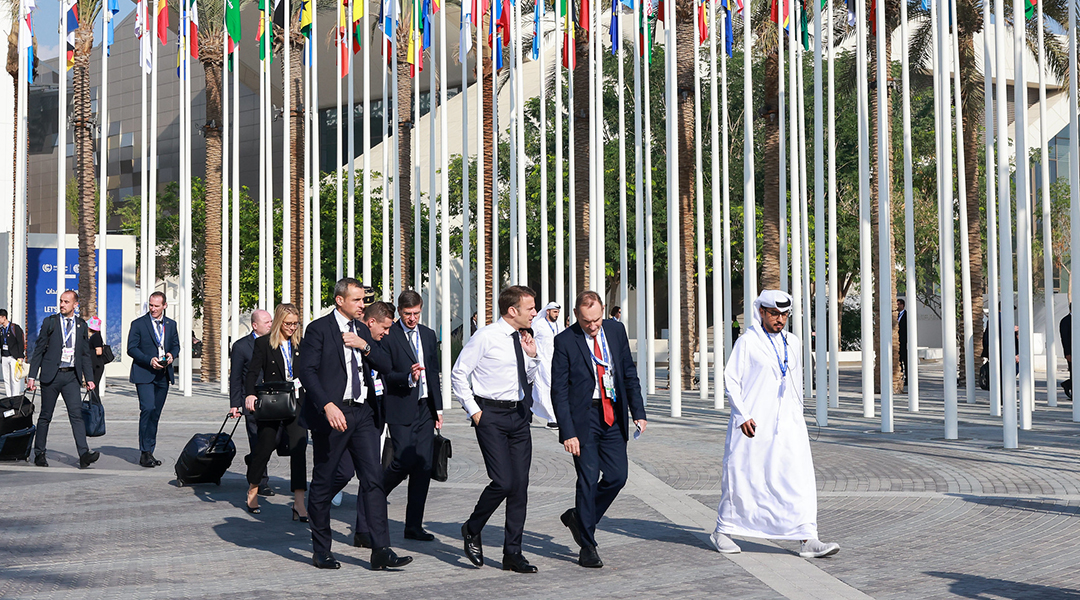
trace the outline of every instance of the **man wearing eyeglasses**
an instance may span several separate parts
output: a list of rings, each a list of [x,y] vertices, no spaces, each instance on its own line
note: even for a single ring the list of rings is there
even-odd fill
[[[758,297],[749,313],[753,321],[746,333],[737,340],[724,374],[731,412],[727,430],[720,502],[716,527],[710,539],[720,553],[737,553],[742,550],[729,536],[734,535],[757,538],[800,540],[799,557],[820,558],[838,553],[840,545],[818,541],[816,484],[808,434],[803,415],[801,345],[797,338],[784,330],[792,308],[792,298],[780,290],[766,290]]]

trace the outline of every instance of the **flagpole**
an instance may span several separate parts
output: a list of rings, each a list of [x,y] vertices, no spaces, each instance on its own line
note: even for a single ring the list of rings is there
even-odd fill
[[[654,259],[653,196],[652,124],[651,109],[643,107],[645,135],[644,139],[645,169],[645,205],[644,209],[645,247],[645,263],[650,266],[655,264]],[[656,307],[651,301],[646,304],[646,338],[647,354],[646,369],[647,389],[649,394],[656,394],[656,360],[655,347]],[[643,61],[644,81],[644,99],[651,99],[651,48],[647,47],[643,50],[648,53],[649,60]],[[645,298],[655,298],[655,269],[646,267],[645,282]],[[646,16],[646,29],[653,26]],[[569,146],[573,148],[573,137]]]
[[[548,193],[547,99],[547,74],[546,57],[543,41],[544,14],[546,10],[545,0],[540,0],[536,34],[541,76],[539,137],[540,141],[540,214],[541,221],[540,236],[541,249],[540,256],[540,284],[541,296],[546,303],[552,300],[550,293],[549,246]]]
[[[839,346],[838,263],[837,245],[836,184],[835,96],[835,55],[833,21],[833,11],[830,7],[826,12],[826,26],[829,47],[828,60],[828,90],[827,94],[828,126],[828,250],[829,295],[828,304],[828,325],[829,363],[828,408],[839,408],[838,390],[839,376],[838,362]]]
[[[748,13],[749,7],[744,7],[742,12],[743,24],[743,101],[744,141],[743,146],[744,158],[743,162],[744,238],[743,262],[744,266],[744,325],[749,326],[753,301],[757,296],[756,221],[756,212],[754,162],[753,119],[755,114],[753,105],[752,56],[752,45],[753,33]]]
[[[391,235],[390,228],[390,216],[393,190],[390,178],[390,168],[392,161],[396,161],[396,152],[392,156],[386,149],[387,145],[391,145],[391,150],[395,149],[397,130],[394,125],[392,137],[387,138],[391,131],[391,124],[389,115],[394,101],[388,87],[390,75],[386,67],[386,60],[381,60],[380,67],[382,78],[382,101],[384,109],[382,113],[383,149],[381,242],[382,251],[381,256],[382,266],[381,270],[383,298],[388,301],[392,301],[393,297],[390,249],[390,241],[397,238]],[[380,52],[385,59],[388,47],[392,50],[393,45],[389,46],[380,39]],[[396,15],[391,18],[396,20]]]
[[[624,16],[621,9],[620,0],[614,0],[612,9],[614,13],[613,19],[617,20],[617,35],[618,49],[616,58],[618,65],[618,101],[620,109],[618,110],[619,126],[619,224],[620,230],[619,245],[619,304],[627,314],[626,318],[619,318],[624,325],[629,322],[628,271],[627,203],[627,182],[626,149],[625,139],[626,135],[625,112],[622,108],[626,106],[625,97],[624,50],[625,38],[622,34]]]
[[[776,111],[779,131],[777,160],[778,164],[779,192],[778,202],[779,206],[778,234],[779,242],[779,258],[780,290],[786,292],[794,292],[790,286],[789,274],[788,225],[788,197],[787,172],[789,165],[794,175],[797,166],[793,157],[787,156],[787,112],[788,108],[785,72],[785,41],[784,14],[778,14],[776,18],[777,36],[777,64],[778,106]],[[776,7],[777,12],[790,14],[789,4],[791,0],[771,0],[778,4],[783,1],[783,8]],[[794,332],[798,338],[802,336],[797,328]],[[791,327],[796,328],[798,320],[794,320]],[[796,298],[795,305],[799,304]]]
[[[1072,25],[1068,29],[1069,67],[1069,80],[1068,111],[1070,116],[1069,123],[1069,146],[1070,156],[1080,156],[1080,144],[1078,123],[1077,42],[1076,26]],[[1070,248],[1080,248],[1080,172],[1076,169],[1069,169],[1070,191]],[[1073,25],[1077,22],[1080,9],[1075,2],[1069,2],[1069,22]],[[1080,298],[1080,279],[1070,278],[1071,298]],[[1072,319],[1072,339],[1080,340],[1080,319]],[[1080,402],[1073,401],[1072,418],[1074,422],[1080,421]],[[1003,47],[998,44],[997,66],[1003,64]],[[1003,103],[1004,93],[1004,86],[998,86],[997,103]],[[1005,120],[1003,108],[998,107],[999,125]],[[1076,273],[1076,257],[1070,255],[1071,270]],[[998,0],[998,15],[1003,14],[1003,0]],[[1003,23],[999,18],[997,32],[1003,31]],[[1010,437],[1015,449],[1015,432]],[[999,157],[999,170],[1001,167],[1001,157]]]
[[[555,36],[558,58],[554,70],[555,90],[555,168],[556,172],[555,215],[555,299],[563,309],[559,317],[570,312],[566,298],[566,284],[564,230],[564,182],[565,178],[563,148],[563,123],[564,119],[563,88],[564,53],[567,51],[562,29],[569,8],[565,5],[571,0],[556,0]]]
[[[963,120],[963,105],[961,101],[961,92],[958,21],[956,4],[950,4],[952,31],[951,35],[955,98],[956,144],[957,186],[959,193],[958,203],[961,257],[961,287],[963,315],[966,403],[975,404],[975,390],[976,378],[973,333],[972,296],[969,241],[967,233],[969,220],[967,208],[967,194],[975,192],[967,190]]]
[[[184,15],[181,25],[182,32],[181,59],[181,87],[182,91],[180,136],[181,142],[181,174],[180,185],[182,197],[180,216],[181,235],[180,240],[181,264],[180,269],[181,322],[179,332],[182,342],[190,345],[192,337],[192,245],[191,146],[191,134],[192,128],[190,70],[189,59],[190,47],[190,21],[191,15],[188,0],[184,0]],[[186,360],[180,359],[181,385],[185,397],[192,397],[192,365],[190,358]]]
[[[107,340],[107,333],[109,324],[107,308],[107,249],[107,220],[108,194],[107,179],[109,122],[108,109],[108,69],[109,47],[108,30],[113,15],[106,5],[102,9],[101,80],[98,102],[100,144],[99,151],[99,214],[97,264],[97,273],[98,315],[101,321],[100,332],[103,340]],[[103,375],[100,383],[99,395],[105,388],[106,377]]]
[[[371,218],[371,161],[370,157],[371,141],[371,110],[371,92],[370,85],[371,81],[370,56],[370,28],[368,12],[365,7],[362,29],[362,61],[364,66],[362,82],[362,111],[363,119],[362,142],[362,163],[363,173],[362,177],[363,199],[362,215],[363,219],[362,236],[363,257],[362,262],[362,275],[364,285],[372,285],[371,244],[371,234],[373,229]],[[354,236],[354,230],[350,228],[350,236]],[[354,70],[350,66],[350,78]],[[384,114],[387,105],[383,104]],[[382,152],[385,156],[385,144]],[[350,50],[350,61],[353,54]],[[383,263],[384,271],[387,265]],[[383,131],[385,140],[385,127]]]
[[[343,142],[343,120],[345,115],[342,109],[343,104],[342,83],[342,70],[345,65],[342,58],[343,35],[350,35],[346,27],[344,32],[341,25],[345,19],[342,2],[336,2],[337,14],[335,44],[336,64],[337,70],[335,79],[336,99],[336,122],[335,126],[336,140],[336,161],[334,165],[336,186],[335,219],[336,223],[335,232],[335,279],[340,280],[344,275],[343,264],[345,256],[343,234],[344,221],[343,208],[343,175],[342,171],[344,167]]]
[[[483,106],[484,80],[482,70],[483,57],[482,34],[484,13],[478,11],[476,33],[476,59],[475,63],[476,73],[477,105],[477,149],[476,236],[477,240],[476,249],[476,307],[478,328],[486,323],[486,269],[485,222],[484,197],[485,193],[484,168],[484,129]],[[468,160],[468,154],[463,159]]]
[[[909,57],[907,52],[901,52],[902,88],[905,230],[905,306],[907,333],[907,353],[905,359],[905,375],[907,382],[908,408],[909,412],[919,412],[918,359],[918,300],[916,294],[914,239],[914,216],[912,148]],[[909,28],[906,2],[900,2],[900,22],[901,48],[908,48]],[[985,23],[990,23],[988,10],[989,2],[983,2]],[[988,164],[987,177],[992,178],[992,170]],[[986,96],[989,101],[991,93],[987,88]],[[990,127],[987,131],[992,131],[992,121],[987,121]],[[988,68],[988,61],[984,60],[984,69]],[[990,119],[990,112],[987,108],[987,118]],[[986,156],[992,156],[992,149]]]
[[[820,3],[815,11],[814,58],[814,170],[815,204],[815,329],[817,333],[815,346],[816,354],[815,372],[816,390],[814,394],[816,423],[820,427],[828,426],[828,402],[829,386],[827,368],[829,363],[826,344],[822,343],[821,334],[827,331],[826,288],[835,285],[835,274],[826,271],[826,222],[824,157],[822,56],[823,49],[822,22],[824,15]],[[908,47],[902,43],[903,48]]]
[[[1023,62],[1026,45],[1025,27],[1013,27],[1013,41],[1015,72],[1014,82],[1015,168],[1016,253],[1019,339],[1020,371],[1019,375],[1021,408],[1020,415],[1020,427],[1024,430],[1031,430],[1031,417],[1034,401],[1034,385],[1032,367],[1032,299],[1033,295],[1031,269],[1031,199],[1029,183],[1029,161],[1026,134],[1028,109],[1027,104],[1027,80]],[[1017,1],[1014,5],[1014,23],[1027,23],[1024,4]],[[1024,99],[1019,105],[1015,104],[1018,98]]]
[[[643,161],[642,82],[642,53],[644,49],[639,37],[636,37],[633,54],[634,106],[634,154],[635,170],[634,174],[635,240],[635,286],[637,365],[641,366],[647,363],[648,349],[646,341],[647,322],[646,307],[648,300],[645,291],[645,239],[643,205]],[[642,28],[641,15],[644,0],[637,0],[633,10],[633,36],[638,36]],[[561,138],[556,145],[561,148]]]
[[[471,258],[470,187],[469,164],[470,159],[469,144],[469,95],[467,53],[464,46],[466,42],[471,42],[468,29],[469,25],[463,10],[461,28],[459,35],[459,49],[461,69],[462,93],[462,112],[461,121],[462,143],[462,186],[461,190],[462,216],[462,282],[461,307],[460,311],[463,347],[471,337],[471,310],[472,298]],[[450,398],[447,393],[443,398]],[[480,50],[477,46],[477,56]]]
[[[266,272],[267,299],[265,309],[273,311],[276,293],[275,286],[275,264],[276,258],[274,250],[275,206],[273,183],[274,159],[272,150],[273,134],[272,71],[272,47],[273,9],[269,9],[264,16],[267,35],[267,58],[265,64],[266,95],[263,99],[266,117],[265,125],[266,147],[266,167],[264,184],[267,191],[266,220],[264,224],[266,231],[266,244],[263,249],[265,258]]]
[[[878,305],[880,326],[878,359],[880,366],[881,430],[885,433],[893,433],[892,362],[893,353],[892,334],[893,313],[891,272],[892,267],[891,204],[891,182],[888,138],[886,134],[889,116],[888,105],[888,74],[886,61],[887,27],[884,1],[876,1],[876,45],[877,111],[877,170],[878,214],[879,290]]]
[[[729,100],[727,71],[728,47],[734,43],[727,38],[735,33],[731,21],[731,11],[730,0],[724,0],[725,22],[723,29],[724,50],[720,55],[720,80],[722,88],[721,101],[721,123],[722,183],[721,187],[722,201],[722,227],[723,231],[722,254],[723,317],[720,321],[722,327],[726,329],[729,322],[734,324],[735,320],[732,305],[731,258],[732,248],[730,210],[730,159],[729,136]],[[733,337],[725,331],[722,335],[723,359],[729,358],[733,343]],[[717,372],[722,374],[716,378],[718,389],[723,390],[722,361],[717,361]],[[723,402],[724,398],[722,392],[718,402]],[[728,30],[730,24],[732,29]]]
[[[941,148],[939,161],[942,165],[943,194],[940,198],[939,219],[941,235],[940,246],[942,301],[945,429],[944,437],[949,440],[958,438],[958,417],[956,384],[957,378],[955,291],[953,215],[953,192],[951,106],[951,87],[948,77],[951,53],[948,47],[948,7],[943,3],[939,3],[938,9],[938,65],[934,70],[940,72]],[[1017,130],[1022,133],[1022,123]]]
[[[421,225],[421,193],[422,182],[421,175],[419,134],[420,106],[420,67],[423,56],[422,40],[419,29],[421,0],[414,0],[413,20],[413,28],[410,33],[413,37],[417,55],[414,59],[416,68],[413,78],[413,111],[410,126],[412,130],[410,148],[414,173],[411,186],[413,213],[413,276],[411,288],[422,294],[423,288],[421,280],[422,270],[422,247],[423,229]],[[433,122],[433,111],[429,111],[429,138],[435,134],[431,126]],[[402,254],[406,253],[407,240],[402,241]],[[407,286],[407,274],[403,272],[403,286]],[[433,99],[434,90],[429,88],[429,98]],[[429,164],[432,158],[429,150]]]
[[[231,295],[233,300],[231,306],[232,340],[236,341],[240,339],[240,208],[243,193],[240,184],[239,174],[240,168],[240,96],[239,63],[240,54],[238,46],[234,46],[234,54],[232,66],[232,86],[233,92],[231,96],[234,121],[235,133],[232,137],[232,158],[234,167],[230,172],[232,179],[231,199],[232,213],[232,242]]]
[[[1053,268],[1053,253],[1051,223],[1051,201],[1049,191],[1050,182],[1049,169],[1046,103],[1044,26],[1044,11],[1042,2],[1037,2],[1038,44],[1040,133],[1041,151],[1040,157],[1041,175],[1042,225],[1044,290],[1044,306],[1046,345],[1046,377],[1047,403],[1049,407],[1057,407],[1057,337],[1054,301]]]
[[[397,22],[397,14],[394,15],[395,29],[390,35],[392,64],[390,75],[390,87],[392,88],[394,113],[394,129],[391,160],[393,176],[392,209],[393,218],[392,246],[393,250],[392,289],[388,290],[392,299],[396,297],[396,293],[402,291],[402,244],[400,226],[400,176],[399,151],[401,119],[397,113],[401,102],[399,96],[398,73],[397,38],[396,32]]]
[[[698,371],[700,399],[706,402],[708,398],[708,356],[706,262],[705,207],[703,194],[702,119],[701,97],[700,40],[699,28],[701,24],[699,11],[696,6],[693,11],[693,47],[694,107],[695,181],[694,193],[695,197],[696,228],[695,232],[697,251],[696,269],[698,344]],[[707,0],[695,0],[696,4]]]
[[[228,328],[230,311],[229,280],[230,273],[229,256],[229,214],[230,178],[231,170],[229,150],[231,141],[230,128],[231,123],[229,107],[230,96],[228,70],[229,54],[228,50],[229,36],[224,11],[222,17],[223,34],[222,39],[223,62],[222,69],[222,112],[223,128],[222,151],[222,203],[221,208],[222,224],[222,234],[220,260],[222,268],[220,292],[221,296],[219,350],[219,390],[221,394],[228,394],[229,344],[229,333]]]
[[[322,268],[321,183],[322,179],[321,160],[321,129],[320,106],[318,78],[319,69],[317,37],[318,33],[317,8],[313,0],[308,0],[313,2],[310,6],[311,14],[311,23],[308,43],[310,54],[310,68],[308,74],[312,79],[309,85],[311,90],[310,117],[308,125],[311,129],[311,168],[309,174],[312,202],[311,245],[305,244],[305,250],[312,255],[310,304],[312,308],[311,319],[315,318],[322,310]]]
[[[857,66],[858,137],[859,143],[859,243],[860,265],[861,361],[863,417],[868,418],[874,417],[873,344],[872,299],[871,224],[869,156],[869,115],[867,86],[866,11],[865,0],[856,0],[857,40],[856,62]]]
[[[577,45],[575,36],[566,52],[573,54],[572,62],[573,68],[567,67],[567,134],[568,146],[567,169],[568,175],[567,214],[572,220],[567,228],[567,251],[569,264],[567,306],[576,300],[578,289],[578,263],[576,242],[578,226],[577,222],[581,217],[577,210],[576,191],[577,187],[576,164],[577,147],[575,129],[576,129],[575,98],[574,70],[584,67],[576,63]],[[572,0],[566,0],[568,35],[571,31],[576,34],[575,25],[570,14],[573,9]],[[573,319],[572,312],[568,308],[566,316]],[[584,277],[584,268],[581,269]]]
[[[605,165],[603,131],[604,117],[603,94],[603,48],[600,34],[603,0],[594,0],[591,4],[595,18],[593,33],[593,46],[594,50],[591,62],[594,66],[593,94],[591,98],[593,104],[589,114],[593,116],[593,127],[592,134],[596,140],[590,155],[594,162],[594,171],[600,175],[592,178],[595,183],[594,194],[590,199],[592,207],[592,225],[590,233],[593,256],[590,262],[590,286],[604,298],[607,298],[606,279],[605,216],[606,210],[605,185]]]
[[[269,33],[266,27],[266,14],[269,10],[269,0],[260,0],[261,10],[259,15],[261,27],[259,77],[260,90],[259,95],[259,244],[258,252],[259,261],[259,287],[258,308],[268,310],[267,276],[267,259],[268,255],[266,230],[267,220],[267,197],[272,191],[268,192],[266,184],[266,146],[269,142],[266,135],[267,106],[268,88],[266,80],[267,65],[267,56],[269,52],[268,37]]]
[[[156,222],[158,217],[156,196],[157,188],[158,140],[159,131],[158,126],[158,49],[151,38],[150,46],[154,49],[151,53],[150,98],[149,112],[150,118],[149,138],[150,142],[149,161],[148,190],[147,244],[146,274],[147,288],[142,289],[142,301],[147,301],[149,294],[156,289]],[[153,23],[154,38],[162,34],[158,30],[158,21],[157,17],[161,0],[154,0],[154,13]]]
[[[517,2],[513,2],[515,9],[512,14],[513,44],[513,56],[508,65],[510,76],[509,84],[511,106],[509,124],[510,193],[508,198],[509,218],[509,283],[519,284],[520,257],[518,219],[519,208],[518,193],[520,178],[518,172],[518,158],[519,148],[517,136],[517,130],[520,123],[520,114],[518,110],[518,97],[521,96],[517,75],[519,71],[520,43],[520,7]]]
[[[490,303],[492,310],[492,321],[497,320],[497,301],[498,295],[501,290],[501,280],[499,266],[499,205],[498,184],[499,162],[498,157],[499,135],[498,88],[497,80],[498,72],[496,57],[492,57],[493,64],[491,81],[493,134],[492,153],[492,173],[491,180],[492,212],[490,216],[492,224],[492,274]],[[496,20],[493,2],[491,19]],[[493,27],[497,38],[499,32]],[[501,0],[505,2],[510,0]]]
[[[448,57],[446,47],[446,14],[447,6],[441,6],[439,11],[440,15],[440,75],[443,83],[440,90],[441,142],[441,163],[442,169],[441,196],[442,202],[440,222],[442,226],[440,267],[442,271],[441,302],[441,323],[439,339],[441,340],[441,371],[448,374],[451,370],[451,298],[452,274],[450,250],[449,179],[449,132],[447,108],[448,104]],[[443,409],[450,409],[452,404],[451,379],[443,376],[440,380],[442,387]],[[467,94],[467,78],[462,78],[462,90]],[[463,317],[462,330],[464,331],[466,322]],[[461,269],[466,270],[467,266],[463,261]],[[467,188],[462,197],[467,197]],[[467,154],[462,159],[467,162]],[[433,265],[430,272],[434,272]]]
[[[997,164],[995,155],[994,138],[997,99],[994,96],[993,78],[998,68],[993,62],[995,53],[991,49],[988,35],[984,35],[984,111],[985,127],[984,131],[986,184],[986,235],[988,283],[987,307],[989,307],[987,323],[989,347],[987,353],[989,360],[989,377],[990,385],[989,394],[990,416],[1001,417],[1000,340],[998,330],[999,320],[993,316],[1000,300],[998,272],[997,241],[997,202],[995,180],[995,169]],[[990,2],[983,2],[984,23],[991,23]],[[911,352],[909,340],[909,356]]]
[[[282,48],[284,65],[282,81],[283,87],[283,104],[282,171],[283,190],[282,201],[283,208],[282,263],[282,302],[292,302],[292,286],[293,218],[294,212],[292,192],[292,121],[293,115],[292,98],[291,43],[290,27],[292,18],[290,0],[280,0],[284,5],[284,19]]]
[[[16,84],[18,88],[16,128],[16,150],[15,181],[16,189],[14,219],[12,231],[14,238],[12,261],[13,275],[11,293],[10,319],[17,322],[26,323],[27,304],[26,300],[27,260],[26,254],[27,210],[28,101],[27,97],[32,68],[31,56],[33,36],[28,24],[20,23],[19,34],[19,75]],[[19,17],[25,23],[32,18],[27,5],[20,2]]]
[[[525,103],[522,47],[524,42],[521,32],[522,9],[521,5],[524,0],[515,1],[516,19],[515,66],[514,73],[517,90],[515,107],[517,143],[517,199],[518,203],[517,216],[517,253],[519,262],[518,271],[518,282],[523,285],[529,286],[528,268],[526,207],[525,137],[524,130],[525,126],[524,111]],[[540,99],[542,104],[543,98],[541,93]]]
[[[434,49],[429,54],[429,111],[428,115],[429,149],[428,163],[429,167],[428,212],[428,279],[426,299],[424,308],[429,322],[436,326],[438,317],[438,300],[439,296],[436,257],[437,227],[440,203],[436,200],[444,193],[437,181],[436,154],[437,122],[441,120],[445,105],[437,103],[437,90],[440,86],[436,83],[434,57]],[[416,288],[421,289],[421,277],[416,278]],[[446,82],[445,73],[440,72],[441,82]],[[423,273],[419,258],[416,263]],[[438,145],[445,146],[445,138]],[[444,61],[440,58],[439,65]]]
[[[602,167],[598,166],[598,153],[603,150],[597,146],[597,120],[601,114],[597,107],[596,94],[596,83],[598,79],[596,74],[597,56],[600,51],[597,47],[598,26],[597,5],[603,0],[594,0],[586,17],[590,23],[588,43],[588,74],[589,138],[587,144],[589,148],[589,173],[602,173]],[[588,200],[589,220],[588,258],[589,270],[583,275],[584,281],[580,282],[582,289],[595,289],[603,298],[607,295],[598,286],[596,274],[598,260],[596,238],[597,232],[598,196],[603,193],[598,190],[600,177],[590,177],[588,182],[589,192]]]
[[[314,123],[311,117],[312,109],[311,60],[313,49],[310,39],[304,39],[303,50],[304,62],[302,63],[303,79],[303,114],[301,118],[304,136],[302,182],[302,223],[303,231],[301,237],[303,276],[299,296],[302,300],[301,313],[301,322],[306,325],[311,319],[311,313],[313,293],[312,286],[312,262],[311,227],[314,216],[312,212],[313,201],[311,190],[314,157],[317,153],[318,145],[312,145],[312,131]],[[303,25],[303,4],[301,4],[301,34]],[[309,26],[309,35],[314,27]]]
[[[787,74],[789,90],[787,94],[788,126],[789,145],[787,157],[789,162],[790,176],[788,189],[790,193],[790,228],[789,232],[791,248],[789,256],[790,278],[790,289],[794,305],[801,313],[803,289],[801,283],[801,205],[799,143],[797,59],[796,53],[795,26],[797,15],[794,0],[785,0],[789,24],[786,34],[788,46],[788,57]],[[801,315],[792,319],[791,328],[797,339],[805,340]],[[781,224],[787,217],[783,209],[786,196],[781,192]],[[783,174],[785,156],[781,150],[779,157],[781,163],[780,170]],[[781,249],[787,249],[787,238],[781,235]],[[781,270],[781,281],[785,281],[789,273],[785,270]],[[780,113],[784,111],[784,96],[780,98]],[[782,38],[777,46],[783,47]],[[782,132],[780,140],[785,140]],[[783,16],[777,19],[783,22]],[[804,373],[809,370],[804,368]]]
[[[724,117],[719,109],[717,88],[721,80],[718,76],[717,39],[725,27],[725,23],[717,23],[716,16],[720,9],[719,0],[712,0],[709,10],[711,29],[709,33],[710,73],[710,131],[711,153],[710,157],[711,177],[711,242],[713,253],[712,261],[713,335],[712,345],[713,353],[714,409],[719,410],[724,408],[724,394],[723,371],[725,360],[725,337],[724,305],[725,291],[722,262],[724,253],[721,238],[721,227],[728,225],[721,212],[721,162],[726,162],[726,149],[717,161],[717,151],[720,147],[719,120]]]
[[[681,291],[680,270],[674,258],[680,245],[679,212],[679,161],[676,128],[677,88],[673,85],[665,85],[666,98],[667,176],[667,226],[668,290],[670,298],[678,298]],[[681,309],[676,302],[669,302],[668,314],[669,326],[668,362],[668,374],[670,398],[670,416],[674,418],[681,417],[681,393],[682,389],[681,372]],[[666,15],[665,22],[665,46],[666,82],[676,82],[676,33],[675,2],[665,2]]]
[[[149,147],[148,81],[145,61],[152,57],[142,55],[148,46],[152,49],[153,44],[147,11],[145,0],[141,0],[136,9],[142,12],[142,36],[149,38],[149,43],[145,43],[140,39],[141,110],[140,114],[141,138],[140,214],[140,295],[145,296],[150,284],[148,277],[148,264],[150,260],[148,241],[148,220],[152,217],[148,209],[148,197],[149,163],[150,158]]]
[[[68,68],[66,63],[68,18],[68,7],[61,4],[60,44],[61,50],[59,81],[58,137],[57,205],[56,286],[57,302],[66,288],[66,230],[67,220],[66,197],[67,163],[67,127],[68,113],[67,84]]]

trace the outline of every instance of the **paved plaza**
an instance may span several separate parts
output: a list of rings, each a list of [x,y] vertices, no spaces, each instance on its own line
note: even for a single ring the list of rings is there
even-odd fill
[[[357,483],[350,484],[342,506],[333,510],[334,554],[344,564],[339,571],[320,571],[311,566],[311,541],[306,525],[291,521],[287,458],[272,458],[270,472],[277,496],[261,499],[262,514],[252,516],[243,510],[246,483],[242,469],[248,442],[240,435],[238,456],[221,486],[177,487],[172,465],[191,434],[217,430],[229,402],[215,387],[197,383],[191,399],[172,392],[162,418],[157,455],[166,465],[152,470],[137,466],[137,406],[133,386],[118,377],[109,382],[105,403],[109,434],[91,441],[103,456],[91,469],[79,471],[69,427],[63,418],[51,429],[49,468],[0,462],[0,598],[284,598],[288,597],[485,598],[621,597],[626,598],[935,598],[1080,599],[1080,425],[1071,421],[1071,402],[1047,409],[1044,389],[1039,388],[1033,430],[1020,432],[1021,450],[1003,451],[1001,427],[990,415],[985,391],[975,404],[960,404],[960,441],[942,441],[941,370],[932,366],[922,369],[922,412],[909,414],[905,395],[896,399],[895,434],[879,434],[880,420],[862,418],[858,368],[842,369],[841,407],[830,411],[829,428],[814,426],[812,401],[805,409],[817,471],[820,538],[842,544],[839,555],[810,562],[793,555],[797,543],[739,539],[743,554],[724,556],[710,549],[706,538],[714,526],[728,413],[701,402],[696,392],[683,393],[683,417],[670,419],[667,392],[649,395],[649,428],[640,440],[629,442],[630,480],[596,533],[605,568],[591,571],[576,565],[576,547],[558,516],[573,503],[574,468],[552,431],[534,423],[534,451],[524,552],[540,570],[535,576],[501,571],[502,509],[482,532],[488,566],[476,570],[463,555],[459,530],[488,479],[473,433],[459,409],[450,410],[443,434],[455,443],[449,482],[432,484],[425,523],[437,541],[419,542],[402,539],[405,491],[402,485],[388,498],[392,544],[416,560],[400,572],[369,572],[369,551],[349,546]]]

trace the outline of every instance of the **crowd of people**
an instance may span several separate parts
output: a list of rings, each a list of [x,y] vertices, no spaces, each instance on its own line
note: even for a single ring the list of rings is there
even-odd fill
[[[423,527],[437,431],[444,421],[441,379],[448,376],[454,394],[473,428],[489,480],[461,528],[463,554],[477,567],[485,565],[482,531],[495,510],[506,504],[501,568],[519,573],[538,572],[522,552],[533,442],[532,417],[546,420],[573,461],[577,477],[574,504],[559,516],[579,550],[578,564],[591,569],[604,566],[597,549],[596,529],[628,478],[627,442],[647,430],[645,403],[619,306],[606,313],[600,294],[586,290],[575,299],[573,325],[562,319],[562,306],[551,301],[538,312],[535,293],[525,286],[509,286],[498,297],[498,319],[477,328],[460,352],[450,373],[441,373],[438,335],[420,322],[424,298],[412,289],[400,293],[396,304],[364,301],[368,290],[356,279],[344,278],[334,286],[334,310],[304,327],[299,310],[289,303],[251,313],[251,334],[233,342],[230,360],[230,417],[245,416],[250,452],[246,457],[246,511],[259,514],[259,496],[273,496],[267,467],[274,451],[289,456],[292,520],[309,524],[315,568],[340,569],[332,551],[330,510],[354,476],[359,479],[352,545],[370,549],[372,570],[400,569],[414,560],[391,549],[386,500],[393,489],[409,480],[403,537],[423,542],[436,539]],[[807,558],[834,555],[840,546],[817,540],[815,477],[802,409],[799,339],[784,330],[793,303],[786,293],[770,289],[756,300],[748,333],[737,340],[724,376],[732,407],[723,466],[722,495],[711,543],[722,554],[741,551],[730,535],[801,540],[799,555]],[[27,389],[43,391],[33,458],[36,465],[47,466],[46,441],[57,398],[64,398],[79,454],[79,468],[88,468],[100,455],[88,448],[81,415],[80,386],[93,390],[102,376],[93,359],[101,355],[100,320],[75,317],[79,294],[70,290],[60,295],[58,313],[44,320],[28,367]],[[155,291],[148,300],[146,313],[132,322],[126,347],[140,406],[139,434],[140,466],[152,468],[163,464],[155,455],[158,424],[181,350],[175,321],[165,316],[166,296]],[[5,382],[10,363],[21,359],[23,332],[0,310],[0,332]],[[288,396],[296,405],[290,414],[260,418],[260,404],[268,390]],[[392,458],[385,468],[381,454],[384,432],[389,435]],[[312,470],[307,479],[310,439]]]

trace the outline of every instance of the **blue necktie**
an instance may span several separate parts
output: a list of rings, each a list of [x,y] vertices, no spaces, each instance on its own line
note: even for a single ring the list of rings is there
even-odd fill
[[[350,348],[352,357],[351,362],[351,376],[353,400],[358,400],[361,388],[360,367],[356,355],[356,351]],[[352,333],[356,334],[355,321],[350,321],[349,329]]]

